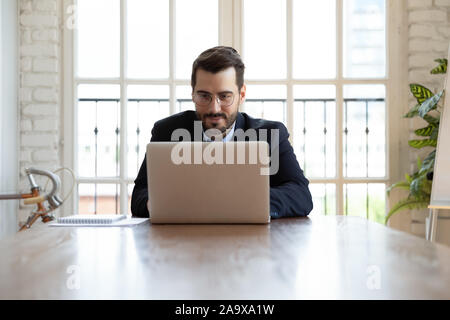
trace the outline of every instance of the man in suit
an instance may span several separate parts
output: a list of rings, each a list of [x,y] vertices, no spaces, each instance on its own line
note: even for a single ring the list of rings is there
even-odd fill
[[[279,122],[255,119],[244,113],[239,112],[240,105],[245,101],[246,87],[244,83],[244,71],[245,67],[238,52],[230,47],[218,46],[205,51],[194,61],[191,79],[192,97],[196,111],[187,111],[170,116],[155,123],[153,128],[151,141],[173,141],[174,133],[180,129],[190,133],[190,141],[229,141],[240,140],[239,135],[248,130],[257,133],[256,139],[266,140],[269,144],[271,157],[271,166],[276,153],[277,166],[274,171],[271,167],[270,183],[270,213],[272,218],[303,216],[308,216],[313,206],[310,192],[308,188],[309,181],[305,178],[288,139],[289,135],[285,126]],[[131,210],[134,217],[149,217],[147,204],[148,200],[146,159],[144,159],[135,182],[135,186],[132,193]],[[203,130],[200,135],[195,134],[200,123]],[[268,134],[261,135],[257,132],[268,132]],[[250,135],[244,135],[248,141]],[[278,137],[274,139],[274,131]]]

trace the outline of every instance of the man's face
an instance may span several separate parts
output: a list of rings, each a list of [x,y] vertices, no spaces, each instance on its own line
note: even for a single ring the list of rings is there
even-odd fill
[[[196,74],[196,85],[193,91],[193,100],[196,106],[196,112],[198,117],[202,122],[204,130],[213,129],[217,129],[224,133],[231,127],[236,119],[239,107],[245,99],[245,84],[239,93],[236,81],[236,75],[234,66],[216,73],[211,73],[199,68]],[[194,95],[205,97],[212,96],[211,102],[208,105],[195,103]],[[224,103],[230,95],[234,96],[232,104],[228,106]]]

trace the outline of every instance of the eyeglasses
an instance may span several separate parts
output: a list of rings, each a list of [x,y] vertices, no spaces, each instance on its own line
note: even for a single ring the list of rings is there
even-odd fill
[[[209,93],[205,92],[197,92],[193,94],[193,102],[199,106],[204,107],[209,106],[212,101],[212,99],[213,95]],[[221,107],[227,107],[233,104],[234,100],[235,94],[231,92],[227,92],[225,93],[221,93],[216,96],[215,94],[215,99]]]

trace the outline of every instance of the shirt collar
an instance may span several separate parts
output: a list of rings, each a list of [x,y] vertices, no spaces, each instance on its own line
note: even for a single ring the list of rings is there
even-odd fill
[[[232,126],[228,133],[221,141],[222,142],[227,142],[231,141],[234,134],[235,129],[236,121],[235,121]],[[212,140],[206,135],[204,131],[203,132],[203,140],[206,142],[212,142]]]

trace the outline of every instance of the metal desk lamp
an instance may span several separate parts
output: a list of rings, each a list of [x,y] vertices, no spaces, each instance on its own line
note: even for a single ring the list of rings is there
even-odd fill
[[[49,213],[62,205],[63,201],[60,199],[59,195],[61,184],[59,176],[49,171],[32,168],[26,168],[25,172],[28,178],[30,185],[31,193],[7,194],[0,194],[0,200],[20,199],[24,199],[24,204],[28,205],[33,204],[37,204],[37,211],[33,211],[28,218],[25,224],[20,227],[19,231],[30,228],[33,223],[40,217],[44,223],[54,220],[54,216],[47,214]],[[32,174],[42,175],[47,176],[52,183],[52,187],[49,193],[41,195],[41,188],[36,183]],[[48,206],[43,206],[46,201]]]

